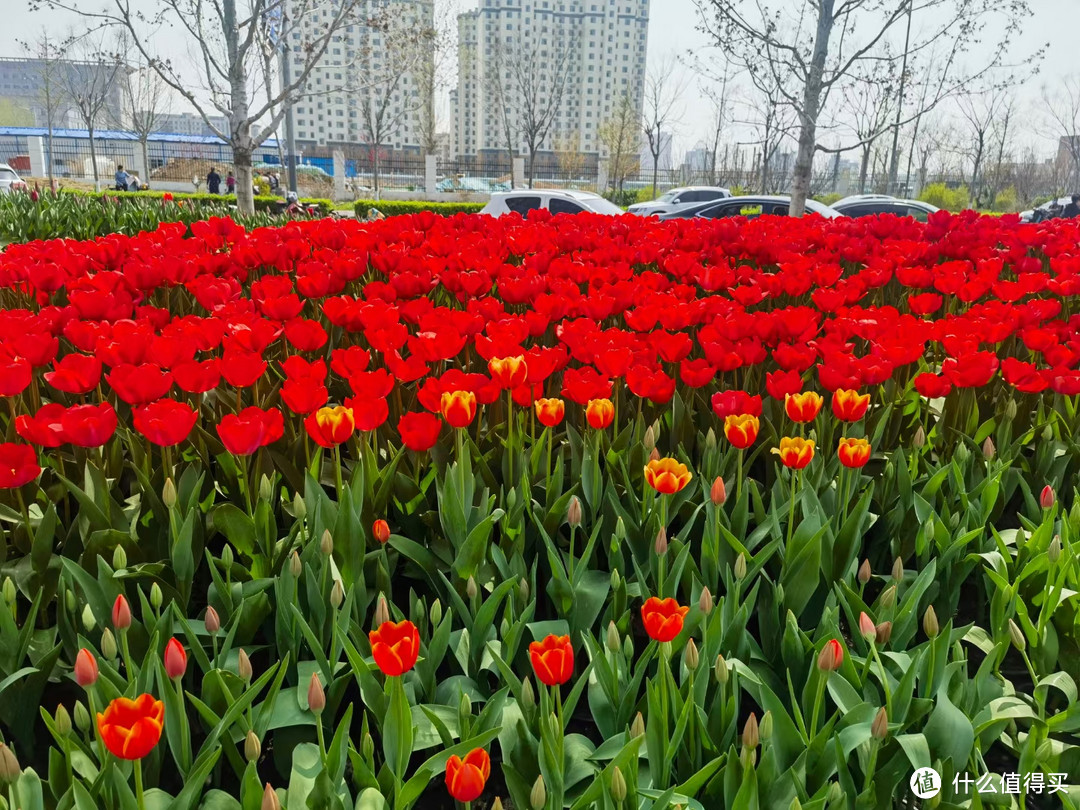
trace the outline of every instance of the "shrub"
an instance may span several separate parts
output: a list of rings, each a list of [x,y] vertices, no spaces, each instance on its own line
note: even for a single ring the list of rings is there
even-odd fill
[[[387,216],[392,216],[418,213],[424,211],[429,211],[444,216],[451,216],[458,213],[477,213],[484,207],[485,203],[473,202],[447,202],[392,200],[357,200],[353,205],[357,219],[366,218],[370,209],[374,208]]]
[[[936,183],[925,186],[918,199],[945,210],[955,212],[964,210],[969,204],[969,193],[966,186],[950,190],[944,183]]]
[[[1018,201],[1016,189],[1011,186],[999,191],[993,203],[993,211],[1003,213],[1010,212],[1014,212],[1018,210]]]
[[[139,202],[169,198],[175,201],[183,200],[202,205],[212,205],[224,207],[234,207],[237,199],[232,195],[217,195],[205,193],[173,192],[153,189],[136,192],[126,192],[107,190],[99,192],[60,188],[59,194],[85,197],[98,199],[104,197],[120,200],[124,202]],[[283,201],[283,197],[266,195],[254,196],[254,206],[257,211],[267,211],[272,210]],[[301,198],[300,202],[310,205],[316,205],[322,214],[328,214],[335,208],[332,200],[324,198]]]

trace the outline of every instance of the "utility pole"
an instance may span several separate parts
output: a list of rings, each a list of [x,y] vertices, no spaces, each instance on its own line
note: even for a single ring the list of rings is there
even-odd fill
[[[899,166],[899,146],[898,142],[907,78],[907,69],[910,46],[910,40],[914,0],[908,0],[907,9],[907,23],[897,106],[894,126],[887,189],[887,193],[893,193],[897,188]]]
[[[287,179],[288,189],[298,194],[298,184],[297,179],[293,100],[291,93],[286,95],[283,101],[285,108],[286,153],[288,162],[287,171]],[[282,47],[282,80],[283,90],[291,85],[291,53],[286,34],[283,38]],[[287,30],[283,13],[282,26],[282,31]]]

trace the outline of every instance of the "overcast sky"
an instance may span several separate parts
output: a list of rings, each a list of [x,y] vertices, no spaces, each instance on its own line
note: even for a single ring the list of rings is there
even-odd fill
[[[1029,123],[1029,131],[1020,137],[1022,141],[1037,142],[1045,151],[1050,149],[1056,137],[1038,129],[1040,117],[1036,108],[1044,88],[1053,89],[1061,76],[1069,73],[1080,74],[1080,0],[1029,0],[1033,13],[1022,36],[1014,45],[1013,56],[1019,56],[1033,52],[1043,45],[1048,45],[1047,59],[1039,76],[1026,85],[1021,95],[1031,107],[1024,119]],[[708,39],[698,31],[698,17],[694,0],[652,0],[648,44],[649,62],[709,47]],[[28,0],[0,0],[5,12],[5,30],[0,42],[0,56],[18,56],[21,52],[15,40],[32,39],[45,25],[58,34],[77,21],[55,12],[30,12]],[[703,100],[696,80],[688,74],[683,79],[687,86],[679,125],[675,133],[675,153],[679,154],[707,135],[709,127],[709,105]],[[435,0],[439,4],[463,10],[476,7],[478,0]],[[180,63],[188,58],[184,49],[167,55]],[[107,0],[77,0],[90,9]],[[134,7],[151,7],[151,0],[131,0]],[[789,0],[794,6],[803,0]]]

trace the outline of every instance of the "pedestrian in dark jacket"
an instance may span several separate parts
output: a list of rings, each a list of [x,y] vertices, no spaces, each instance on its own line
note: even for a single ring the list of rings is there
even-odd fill
[[[1062,212],[1062,218],[1073,218],[1080,217],[1080,194],[1074,194],[1071,199],[1071,202],[1065,206]]]
[[[221,179],[220,175],[216,172],[216,169],[212,167],[207,176],[207,192],[211,194],[220,194]]]

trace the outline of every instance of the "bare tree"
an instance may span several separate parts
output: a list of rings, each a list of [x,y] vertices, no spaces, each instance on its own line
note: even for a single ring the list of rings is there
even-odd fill
[[[869,166],[875,143],[884,132],[892,116],[892,107],[895,99],[891,71],[886,73],[856,77],[845,94],[842,107],[843,119],[858,141],[860,154],[860,167],[857,192],[862,195],[866,191]]]
[[[95,131],[108,115],[107,104],[117,96],[117,84],[127,80],[127,68],[116,55],[111,53],[103,31],[91,30],[79,36],[71,37],[65,49],[68,57],[62,64],[60,75],[62,89],[87,131],[95,190],[100,190],[100,180],[95,139]]]
[[[649,152],[652,159],[652,196],[656,198],[660,157],[666,145],[670,150],[671,128],[678,123],[679,111],[678,106],[685,88],[685,80],[677,74],[678,62],[669,55],[653,65],[646,74],[643,99],[642,126]]]
[[[755,163],[755,174],[760,184],[761,194],[774,190],[771,171],[781,144],[793,134],[796,121],[795,111],[786,99],[786,93],[781,89],[779,77],[772,73],[751,71],[748,73],[753,91],[741,104],[745,114],[735,122],[748,126],[755,137],[750,143],[758,147],[759,156]]]
[[[144,63],[131,64],[132,71],[125,81],[121,83],[122,107],[112,113],[118,128],[127,128],[137,136],[141,152],[141,166],[149,181],[151,169],[148,146],[149,136],[159,131],[171,108],[171,101],[168,89],[158,73]],[[121,36],[121,52],[130,52],[131,48],[127,47],[126,37]]]
[[[990,144],[991,131],[1006,104],[1008,96],[1002,87],[991,87],[969,95],[964,95],[957,100],[957,108],[969,139],[965,152],[971,164],[971,172],[968,183],[974,206],[978,207],[983,201],[983,188],[985,181],[982,174],[983,166]]]
[[[43,27],[37,38],[31,42],[20,43],[22,49],[34,61],[38,73],[39,99],[46,127],[46,153],[45,166],[50,188],[54,188],[53,147],[53,133],[56,126],[62,119],[65,108],[62,99],[61,64],[64,54],[62,42],[55,37],[51,37],[47,28]]]
[[[413,72],[412,79],[422,100],[419,115],[418,133],[421,147],[425,154],[437,154],[438,148],[439,114],[435,100],[450,88],[457,60],[456,42],[456,4],[446,3],[435,7],[435,19],[428,38],[429,58],[424,58]]]
[[[1058,139],[1058,161],[1067,163],[1067,182],[1073,188],[1080,188],[1080,74],[1073,74],[1064,77],[1056,93],[1043,92],[1044,108],[1048,126],[1057,132]]]
[[[607,153],[608,173],[618,196],[622,196],[626,179],[639,168],[641,138],[638,113],[633,100],[628,93],[623,93],[616,101],[612,116],[601,124],[598,131],[598,136]]]
[[[32,0],[32,8],[45,7],[73,12],[89,19],[94,26],[124,28],[144,60],[203,117],[209,129],[231,146],[237,181],[237,208],[241,214],[253,213],[252,160],[254,151],[276,130],[288,106],[304,95],[309,76],[323,57],[330,43],[346,25],[354,24],[365,0],[197,0],[148,0],[137,5],[129,0],[112,0],[100,11],[76,0]],[[262,102],[257,100],[264,37],[272,32],[276,42],[288,43],[296,71]],[[196,57],[198,77],[185,76],[178,66],[158,56],[154,35],[166,29],[170,37],[182,37]],[[218,126],[212,117],[216,110],[228,119],[227,132]]]
[[[412,118],[419,124],[424,110],[433,104],[433,99],[424,94],[434,88],[428,83],[419,83],[414,79],[418,73],[429,73],[436,36],[435,29],[413,14],[404,16],[399,8],[387,8],[377,17],[369,20],[368,25],[380,35],[384,46],[376,58],[367,61],[350,80],[359,96],[363,136],[372,154],[373,185],[376,200],[380,192],[380,167],[382,147]]]
[[[807,0],[792,5],[775,0],[695,0],[701,13],[702,27],[727,52],[744,65],[773,73],[799,118],[798,151],[791,189],[791,215],[803,215],[812,175],[815,151],[824,151],[818,141],[818,122],[832,94],[856,68],[879,60],[880,48],[909,14],[924,23],[916,38],[906,44],[905,54],[916,54],[947,41],[952,44],[953,57],[942,67],[940,86],[928,103],[935,105],[1002,62],[1008,46],[1030,13],[1027,0],[870,0]],[[970,69],[963,58],[992,22],[998,22],[1003,32],[985,63]]]

